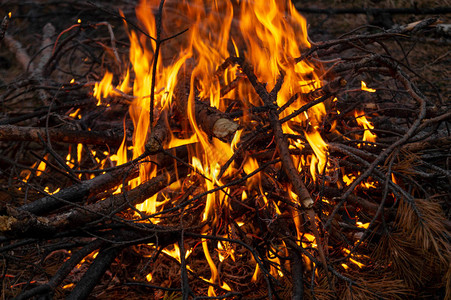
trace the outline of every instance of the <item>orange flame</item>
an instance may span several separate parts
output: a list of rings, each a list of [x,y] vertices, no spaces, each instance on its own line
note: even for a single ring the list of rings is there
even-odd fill
[[[130,115],[134,125],[133,142],[133,159],[143,153],[149,129],[149,113],[156,114],[161,110],[168,108],[173,96],[177,75],[188,59],[195,59],[194,68],[191,73],[190,93],[187,112],[189,121],[193,134],[181,139],[172,135],[166,145],[172,147],[199,141],[201,146],[194,149],[206,176],[210,179],[211,185],[206,181],[207,188],[211,188],[217,183],[214,174],[220,165],[230,158],[241,133],[237,133],[232,144],[224,143],[215,139],[211,141],[199,127],[195,118],[194,107],[194,98],[209,99],[210,105],[224,111],[226,104],[220,97],[220,86],[214,75],[218,66],[229,56],[238,56],[241,49],[254,68],[259,81],[266,83],[269,90],[273,87],[281,71],[285,73],[285,79],[277,98],[277,104],[282,107],[294,93],[307,93],[322,86],[314,67],[306,61],[295,63],[294,58],[299,57],[302,49],[310,47],[306,32],[306,21],[296,10],[290,1],[278,1],[272,0],[267,3],[251,1],[243,1],[238,4],[228,1],[215,1],[210,8],[201,0],[192,0],[166,4],[175,6],[186,14],[186,19],[176,22],[177,28],[186,25],[191,29],[187,41],[179,43],[181,47],[178,55],[171,64],[165,65],[159,55],[155,83],[155,112],[149,112],[150,84],[152,80],[151,72],[155,51],[155,42],[149,42],[147,37],[130,30],[130,60],[134,75],[133,92],[134,99],[130,107]],[[304,113],[283,124],[284,133],[293,133],[291,126],[304,125],[311,126],[306,134],[307,140],[314,150],[310,170],[314,178],[326,168],[327,145],[317,129],[325,112],[324,104],[318,104]],[[137,17],[150,36],[156,37],[155,17],[151,12],[159,5],[157,0],[141,0],[136,9]],[[102,98],[115,93],[112,83],[113,75],[107,71],[101,82],[95,85],[94,94],[100,105]],[[151,164],[142,164],[140,171],[140,178],[133,183],[132,187],[155,176],[157,169]],[[247,88],[237,88],[232,92],[256,105],[262,104],[256,95]],[[115,89],[126,93],[130,92],[129,84],[130,70],[128,70],[122,81]],[[281,113],[281,118],[288,115],[306,103],[302,99],[293,103]],[[225,70],[224,80],[227,84],[235,78],[239,68],[234,66]],[[210,214],[215,195],[208,195],[204,219]],[[155,199],[149,199],[153,204],[144,204],[139,207],[150,212],[155,212]],[[168,36],[174,28],[163,22],[163,35]],[[249,180],[250,185],[256,184],[261,178]],[[233,24],[233,19],[239,19],[239,26]],[[223,22],[217,22],[219,16]]]
[[[189,32],[182,37],[169,41],[178,46],[170,63],[161,56],[155,61],[156,42],[131,30],[129,34],[130,44],[130,68],[115,89],[112,84],[114,76],[108,71],[100,82],[95,84],[94,95],[100,105],[103,99],[120,91],[126,94],[132,93],[129,112],[134,128],[132,143],[133,159],[143,154],[151,126],[150,113],[157,120],[162,110],[169,110],[181,68],[187,65],[190,91],[186,110],[187,126],[182,132],[171,131],[164,145],[165,149],[187,144],[192,160],[192,166],[206,179],[202,182],[207,191],[223,184],[218,177],[221,168],[232,156],[240,140],[242,130],[237,131],[232,142],[225,142],[207,135],[200,127],[195,116],[195,102],[201,100],[223,112],[231,104],[221,96],[221,82],[227,84],[243,76],[238,66],[229,66],[218,79],[216,69],[230,56],[243,56],[252,64],[258,80],[266,85],[268,91],[273,88],[282,71],[285,79],[277,96],[277,106],[284,106],[293,95],[298,94],[298,98],[280,113],[280,118],[288,116],[311,100],[303,96],[322,86],[317,67],[304,60],[298,63],[294,62],[310,44],[307,38],[306,20],[298,13],[290,1],[215,1],[192,0],[188,1],[174,1],[164,4],[183,12],[183,16],[176,19],[164,14],[162,30],[162,38],[170,36],[182,28],[189,28]],[[314,179],[328,167],[326,161],[328,148],[326,142],[322,139],[320,127],[327,112],[323,103],[316,105],[282,125],[285,134],[300,134],[294,128],[303,128],[307,140],[314,152],[310,160],[310,171]],[[207,194],[202,221],[211,221],[211,227],[216,223],[220,209],[227,206],[228,189]],[[153,13],[160,0],[141,0],[136,9],[137,18],[149,36],[156,37],[156,22]],[[253,105],[262,106],[261,100],[246,82],[227,93],[227,98],[242,99],[243,108]],[[268,200],[263,191],[261,174],[257,174],[247,180],[247,190],[243,192],[243,200],[254,191],[258,191],[267,205]],[[140,177],[131,183],[132,188],[155,176],[158,171],[156,165],[145,163],[140,165]],[[207,239],[201,239],[204,253],[211,270],[210,283],[221,284],[219,273],[207,246]],[[151,213],[156,213],[159,205],[155,195],[136,208]],[[116,156],[111,156],[119,165],[128,160],[125,138]],[[249,156],[243,164],[244,172],[251,173],[259,167],[257,160]],[[233,251],[228,251],[225,243],[218,243],[218,260],[223,260],[228,255],[233,258]],[[150,111],[151,80],[155,80],[155,102],[154,111]],[[308,160],[305,156],[292,156],[299,165],[306,165]],[[299,240],[301,240],[301,220],[294,215]],[[305,141],[291,141],[291,147],[305,148]],[[273,275],[284,276],[280,269],[271,269]],[[252,280],[257,280],[259,269],[257,264]],[[269,259],[280,265],[278,257],[268,256]],[[215,296],[215,290],[210,286],[208,296]],[[154,79],[151,71],[154,63],[157,71]],[[224,174],[236,172],[231,165]],[[180,261],[180,253],[169,254]],[[242,119],[245,123],[251,118],[245,114]],[[274,202],[275,213],[282,214]],[[231,290],[224,281],[221,288]],[[209,227],[202,234],[207,234]]]

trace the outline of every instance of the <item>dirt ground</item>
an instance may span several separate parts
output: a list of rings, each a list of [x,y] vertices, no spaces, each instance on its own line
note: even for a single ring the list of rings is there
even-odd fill
[[[450,92],[451,58],[450,54],[451,46],[451,34],[449,30],[445,33],[433,30],[410,41],[400,39],[400,43],[394,42],[390,44],[390,50],[392,55],[398,58],[402,58],[417,74],[434,84],[446,100],[451,96]],[[302,13],[306,18],[309,25],[309,35],[313,41],[318,41],[336,38],[359,27],[361,32],[376,30],[370,26],[386,27],[385,29],[418,21],[431,16],[439,16],[439,20],[443,25],[451,23],[449,10],[447,14],[421,15],[407,14],[341,14],[331,15],[312,13]],[[410,9],[416,6],[419,10],[437,7],[450,7],[451,1],[383,1],[316,1],[314,6],[307,1],[293,1],[297,8],[309,7],[307,8],[330,9],[367,8],[371,9],[396,8]],[[426,91],[431,91],[431,85],[420,84]]]

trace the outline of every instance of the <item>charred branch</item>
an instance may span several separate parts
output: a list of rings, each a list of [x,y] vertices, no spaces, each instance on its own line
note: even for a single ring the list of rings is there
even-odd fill
[[[39,142],[41,141],[41,137],[45,139],[47,132],[52,142],[60,142],[76,144],[80,143],[94,145],[110,145],[115,148],[121,144],[123,137],[113,132],[102,132],[86,131],[57,128],[49,128],[23,127],[11,125],[0,125],[0,141],[30,141]]]
[[[89,295],[93,289],[98,283],[102,275],[104,274],[121,250],[121,247],[109,247],[100,250],[99,254],[81,279],[77,284],[73,291],[69,295],[66,299],[76,300],[77,299],[86,299]]]

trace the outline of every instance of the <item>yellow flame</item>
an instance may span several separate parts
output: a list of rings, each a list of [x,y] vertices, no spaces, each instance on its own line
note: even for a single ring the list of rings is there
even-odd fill
[[[181,252],[179,247],[178,244],[173,244],[171,249],[168,248],[170,247],[166,247],[166,248],[162,250],[162,252],[174,258],[179,262],[181,262]],[[186,251],[185,255],[185,259],[188,258],[192,251],[192,249],[190,249]]]
[[[363,263],[359,262],[352,258],[348,259],[353,263],[355,264],[360,268],[361,268],[365,266]]]
[[[256,160],[257,159],[251,158],[253,157],[248,157],[243,167],[244,171],[248,174],[249,174],[256,170],[259,166]],[[261,177],[259,173],[247,179],[247,185],[248,191],[251,191],[253,187],[259,184],[260,182]]]
[[[393,183],[397,184],[398,183],[393,173],[391,173],[391,178]]]
[[[149,282],[153,281],[152,280],[152,273],[150,273],[146,275],[146,280]]]
[[[78,145],[77,143],[77,161],[80,165],[81,161],[83,148],[83,144],[79,143]]]
[[[127,94],[131,91],[131,87],[129,85],[130,78],[130,74],[129,70],[127,70],[124,78],[122,82],[116,88],[120,91],[126,94]]]
[[[271,264],[270,269],[270,274],[275,277],[283,277],[284,275],[281,269],[280,270],[281,263],[280,258],[272,253],[271,254],[267,254],[267,259],[275,264]],[[272,252],[273,251],[277,253],[280,251],[275,250],[277,249],[272,248]]]
[[[277,98],[277,104],[282,107],[294,93],[307,93],[321,86],[321,82],[313,67],[308,62],[294,63],[293,59],[300,56],[302,48],[310,47],[307,37],[306,23],[304,18],[298,13],[290,1],[241,1],[241,13],[240,26],[246,45],[246,56],[251,62],[260,81],[267,83],[267,90],[272,89],[282,69],[285,74],[284,82]],[[283,131],[288,134],[295,133],[289,126],[306,125],[307,118],[311,126],[318,126],[326,112],[322,103],[311,108],[304,115],[300,115],[283,124]],[[316,159],[314,159],[311,169],[312,176],[316,177],[316,168],[321,172],[324,168],[327,148],[325,143],[318,132],[315,130],[308,134],[308,140],[315,152]],[[301,98],[301,101],[295,101],[281,113],[280,117],[284,117],[298,109],[306,103]],[[290,11],[289,18],[284,12]],[[254,106],[259,104],[253,102]]]
[[[351,254],[351,257],[349,259],[349,261],[353,263],[359,267],[360,268],[364,267],[366,265],[358,261],[353,258],[352,257],[353,256],[358,256],[356,255]],[[342,248],[343,252],[347,254],[351,253],[350,252],[350,250],[346,248]]]
[[[80,108],[78,108],[78,109],[73,112],[74,113],[69,114],[70,117],[74,118],[79,114],[80,110]]]
[[[327,153],[327,145],[320,136],[319,132],[315,130],[315,131],[305,134],[307,140],[314,151],[315,155],[312,159],[310,166],[310,171],[313,177],[316,181],[316,174],[322,174],[326,165]]]
[[[45,172],[46,164],[44,161],[40,161],[39,165],[37,167],[36,176],[40,176],[41,175],[44,170]],[[48,154],[47,153],[44,157],[47,161],[48,157]]]
[[[234,262],[235,260],[234,250],[231,246],[230,243],[226,242],[222,242],[218,241],[217,247],[218,257],[220,262],[222,262],[226,259],[230,257]]]
[[[107,71],[104,76],[102,80],[100,82],[96,82],[94,88],[93,92],[93,96],[98,100],[97,105],[101,105],[101,100],[108,97],[112,90],[112,86],[113,74]]]
[[[363,111],[354,110],[356,111],[354,112],[357,123],[365,129],[363,137],[363,141],[374,142],[376,141],[376,135],[369,130],[375,129],[372,123],[367,120]]]
[[[370,181],[364,181],[366,182],[361,182],[360,185],[361,186],[365,188],[365,189],[376,188],[375,183],[376,182]]]
[[[355,179],[356,177],[353,175],[349,175],[349,176],[345,174],[342,178],[344,183],[347,185],[353,184],[352,183]]]
[[[74,161],[71,156],[71,153],[69,152],[66,157],[66,164],[71,168],[75,167],[74,166]],[[99,159],[97,158],[96,158],[97,160]]]
[[[218,248],[218,255],[220,262],[223,262],[226,257],[227,256],[223,255],[224,251],[224,247],[222,246],[221,242],[218,241],[217,250]]]
[[[363,223],[359,221],[356,222],[357,227],[367,229],[370,223]]]
[[[238,129],[240,130],[237,130],[231,143],[231,147],[232,151],[234,151],[235,152],[237,145],[241,138],[241,135],[243,131],[243,129]]]
[[[195,0],[166,4],[175,6],[186,14],[186,19],[173,24],[163,24],[163,30],[166,35],[175,30],[171,25],[183,26],[187,19],[190,30],[186,36],[188,41],[180,43],[181,47],[172,63],[163,64],[161,54],[156,62],[157,66],[155,93],[155,111],[149,112],[149,101],[152,64],[154,63],[155,43],[133,31],[129,32],[130,44],[130,61],[134,76],[132,91],[134,98],[129,110],[134,125],[133,142],[133,159],[143,153],[149,127],[149,113],[156,114],[161,110],[169,107],[180,71],[188,60],[195,60],[191,74],[190,92],[187,113],[191,128],[194,133],[182,138],[173,136],[173,132],[166,146],[171,147],[199,142],[201,146],[193,150],[202,165],[203,174],[210,179],[205,182],[208,190],[219,184],[214,175],[218,173],[218,167],[230,158],[239,140],[242,131],[237,131],[231,144],[221,142],[215,139],[211,140],[198,126],[194,111],[194,100],[196,96],[209,101],[210,105],[224,111],[226,104],[220,97],[220,86],[215,76],[216,69],[228,56],[238,56],[241,48],[254,66],[259,80],[267,84],[268,89],[273,87],[281,71],[285,72],[285,80],[277,99],[279,106],[283,105],[294,93],[307,93],[322,86],[313,66],[306,61],[295,63],[293,58],[300,57],[301,51],[311,46],[307,38],[306,21],[296,10],[290,1],[249,2],[243,1],[236,5],[229,1],[215,1],[209,4],[201,0]],[[327,148],[318,131],[314,129],[307,137],[315,152],[311,170],[313,176],[324,169]],[[137,18],[149,35],[156,37],[155,17],[151,13],[157,5],[157,1],[141,0],[136,9]],[[290,125],[305,125],[307,121],[313,127],[318,126],[326,110],[322,103],[309,109],[308,113],[285,123],[283,128],[285,133],[290,133]],[[101,99],[115,93],[112,83],[113,75],[107,71],[101,82],[94,86],[94,96],[101,104]],[[211,215],[214,203],[225,203],[226,196],[221,192],[208,195],[204,215],[204,220]],[[140,177],[132,183],[132,187],[156,175],[156,166],[145,164],[140,168]],[[238,93],[239,98],[248,99],[254,105],[261,101],[246,88],[238,88],[232,93]],[[116,89],[125,93],[130,92],[129,88],[130,68]],[[239,71],[237,66],[233,66],[224,71],[224,81],[229,84]],[[296,101],[281,114],[282,118],[304,105],[305,101]],[[260,184],[261,178],[256,177],[248,181],[250,186]],[[150,207],[150,211],[154,211],[155,203],[141,206]],[[257,168],[253,166],[246,166],[248,171]],[[234,26],[233,19],[240,19]],[[198,91],[198,95],[194,95],[194,91]]]
[[[92,260],[96,258],[99,252],[99,250],[96,250],[94,251],[85,257],[77,264],[76,268],[80,268],[87,260]]]
[[[219,283],[219,274],[217,268],[212,259],[208,249],[207,241],[206,239],[202,239],[202,245],[204,253],[211,271],[211,275],[210,282],[215,284]],[[208,292],[208,296],[213,297],[217,296],[216,295],[213,286],[209,286]]]
[[[372,93],[376,92],[376,90],[371,88],[368,88],[365,82],[363,81],[361,81],[361,90],[364,91],[370,92]]]

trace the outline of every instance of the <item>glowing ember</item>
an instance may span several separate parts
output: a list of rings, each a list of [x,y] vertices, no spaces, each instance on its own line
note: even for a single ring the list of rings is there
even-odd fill
[[[76,285],[74,283],[70,283],[65,285],[61,288],[65,289],[69,289],[73,287],[74,286]]]

